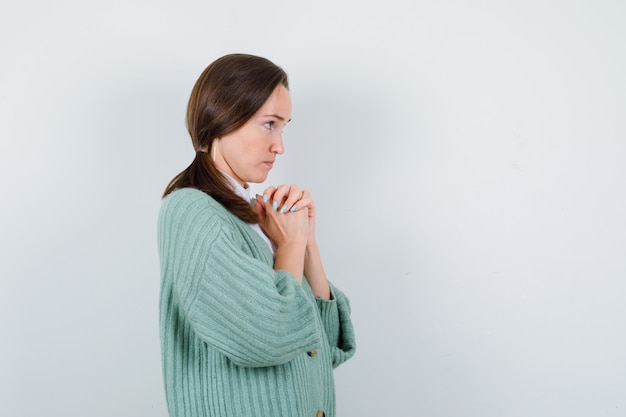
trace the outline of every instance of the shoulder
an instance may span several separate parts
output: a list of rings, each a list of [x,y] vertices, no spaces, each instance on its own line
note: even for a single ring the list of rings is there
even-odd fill
[[[212,197],[200,190],[193,188],[182,188],[174,191],[165,198],[162,203],[159,215],[159,222],[162,226],[165,223],[207,223],[216,222],[221,223],[228,220],[228,212],[216,201]]]
[[[162,202],[161,211],[173,210],[202,209],[209,209],[217,211],[224,211],[225,209],[214,199],[203,191],[193,188],[180,188],[169,194]]]
[[[193,188],[180,188],[175,190],[168,195],[163,199],[163,206],[166,207],[170,205],[178,205],[182,204],[184,205],[202,203],[206,204],[212,202],[210,201],[217,203],[213,198],[204,192],[200,190]]]

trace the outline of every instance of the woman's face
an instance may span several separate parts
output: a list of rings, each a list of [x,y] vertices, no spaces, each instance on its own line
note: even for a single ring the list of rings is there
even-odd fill
[[[277,155],[284,153],[282,131],[291,118],[292,105],[288,90],[280,84],[268,98],[259,110],[240,128],[214,141],[210,152],[218,169],[226,173],[243,186],[247,183],[260,183],[265,181],[275,161]]]

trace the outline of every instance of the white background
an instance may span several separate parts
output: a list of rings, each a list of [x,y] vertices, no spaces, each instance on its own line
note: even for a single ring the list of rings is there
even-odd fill
[[[354,416],[625,416],[626,410],[626,173],[622,161],[626,152],[626,3],[617,0],[415,1],[159,1],[3,1],[0,5],[0,172],[2,179],[0,229],[0,416],[167,416],[161,378],[158,325],[159,268],[156,246],[156,220],[162,191],[170,179],[192,161],[193,151],[183,123],[186,103],[195,79],[209,63],[225,53],[244,52],[266,56],[289,72],[294,103],[293,121],[286,131],[286,149],[268,183],[295,182],[312,191],[320,210],[318,234],[329,275],[351,298],[358,345],[357,356],[336,371],[339,416]]]

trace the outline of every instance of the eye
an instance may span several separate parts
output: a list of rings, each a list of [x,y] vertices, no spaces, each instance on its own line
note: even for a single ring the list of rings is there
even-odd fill
[[[268,130],[272,130],[274,123],[274,121],[269,121],[265,123],[264,122],[264,127],[268,129]]]

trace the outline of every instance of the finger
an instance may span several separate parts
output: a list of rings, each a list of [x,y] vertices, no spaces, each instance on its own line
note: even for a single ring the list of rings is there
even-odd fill
[[[278,186],[272,197],[272,209],[276,211],[277,210],[281,210],[284,204],[284,200],[286,199],[288,195],[290,190],[290,186],[282,184]]]
[[[263,199],[263,195],[256,194],[256,195],[252,200],[252,204],[254,211],[261,210],[264,212],[265,208]]]
[[[262,197],[262,199],[264,203],[272,199],[273,196],[276,190],[276,187],[272,186],[270,186],[264,190]]]
[[[289,211],[293,212],[296,211],[298,202],[300,201],[303,195],[303,192],[297,185],[293,184],[289,187],[289,192],[286,197],[279,211],[282,213]]]
[[[301,197],[294,203],[296,208],[292,208],[292,211],[301,210],[299,209],[307,208],[310,210],[314,210],[314,202],[309,191],[307,190],[302,190],[301,193]]]
[[[263,223],[265,218],[265,206],[263,202],[263,198],[262,196],[257,194],[255,198],[253,199],[252,200],[252,207],[259,217],[260,224],[261,223]]]

